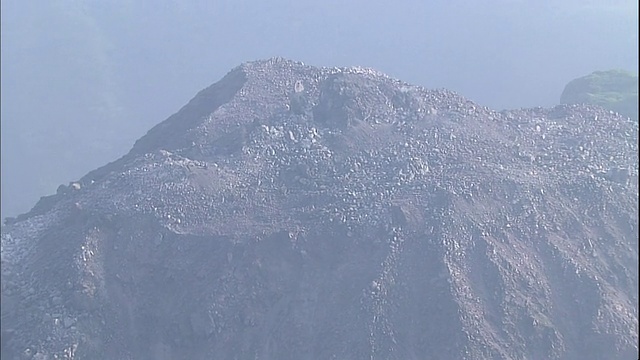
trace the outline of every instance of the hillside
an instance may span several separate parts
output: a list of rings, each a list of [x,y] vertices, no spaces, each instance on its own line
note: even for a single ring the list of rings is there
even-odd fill
[[[607,71],[598,71],[586,76],[573,80],[567,84],[561,96],[560,102],[563,104],[576,104],[583,103],[601,106],[609,110],[618,112],[635,120],[638,121],[638,75],[633,73],[620,70],[611,70]]]
[[[2,227],[2,357],[97,359],[579,359],[635,359],[638,355],[638,123],[595,106],[571,105],[498,112],[478,105],[450,91],[419,88],[367,68],[319,68],[278,58],[241,64],[216,83],[198,93],[187,105],[139,139],[127,155],[90,173],[39,202],[32,211]]]

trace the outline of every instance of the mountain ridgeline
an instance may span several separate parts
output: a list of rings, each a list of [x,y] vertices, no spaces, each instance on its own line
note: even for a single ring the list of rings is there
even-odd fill
[[[638,123],[596,106],[574,105],[495,112],[446,90],[426,90],[363,68],[318,68],[278,58],[243,64],[200,93],[183,108],[139,139],[128,154],[42,199],[30,212],[8,222],[2,229],[2,350],[3,358],[140,359],[637,359],[638,351]]]

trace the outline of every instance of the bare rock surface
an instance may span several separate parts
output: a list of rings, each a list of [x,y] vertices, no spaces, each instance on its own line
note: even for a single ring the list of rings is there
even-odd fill
[[[363,68],[317,68],[278,58],[243,64],[200,93],[181,110],[140,138],[126,156],[98,169],[41,201],[28,213],[11,220],[2,229],[2,357],[10,359],[624,359],[638,358],[638,123],[595,106],[574,105],[496,112],[446,90],[426,90]]]

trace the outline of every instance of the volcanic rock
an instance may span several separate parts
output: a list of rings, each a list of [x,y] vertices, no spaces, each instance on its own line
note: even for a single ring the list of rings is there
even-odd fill
[[[574,105],[496,112],[446,90],[427,90],[364,68],[316,68],[281,58],[242,64],[138,140],[127,155],[66,186],[2,228],[2,358],[95,359],[637,359],[638,350],[638,123],[596,106]]]

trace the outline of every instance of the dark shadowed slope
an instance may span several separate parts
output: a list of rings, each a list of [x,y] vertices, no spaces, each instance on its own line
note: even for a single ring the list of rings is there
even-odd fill
[[[279,59],[242,64],[138,141],[128,155],[59,190],[2,231],[2,354],[57,354],[79,359],[594,359],[636,359],[638,354],[638,124],[599,108],[581,105],[494,112],[446,90],[428,90],[397,81],[371,70],[317,68]]]

